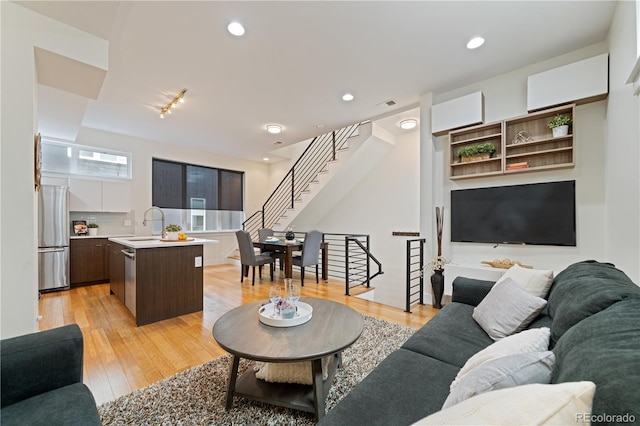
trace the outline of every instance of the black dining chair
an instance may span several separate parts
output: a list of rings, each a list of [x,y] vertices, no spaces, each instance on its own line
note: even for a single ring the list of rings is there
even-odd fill
[[[284,270],[284,261],[285,253],[278,251],[262,251],[261,254],[270,256],[274,258],[279,260],[279,266],[280,270]],[[259,240],[260,242],[264,242],[266,238],[274,235],[274,231],[269,228],[262,228],[258,230]]]
[[[245,275],[245,271],[249,272],[247,267],[252,266],[252,285],[255,285],[255,267],[259,265],[259,278],[262,279],[262,265],[269,264],[270,268],[271,282],[274,278],[274,258],[268,255],[256,254],[249,232],[241,230],[236,232],[241,260],[241,283],[242,283]]]
[[[294,256],[292,259],[292,264],[301,268],[301,285],[304,286],[305,267],[315,265],[316,269],[316,283],[319,283],[319,274],[318,269],[320,248],[322,243],[323,233],[316,230],[306,232],[302,249],[302,254],[299,256]]]

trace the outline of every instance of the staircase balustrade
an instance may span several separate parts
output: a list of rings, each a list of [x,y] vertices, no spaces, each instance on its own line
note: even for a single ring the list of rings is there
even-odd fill
[[[407,240],[406,251],[406,307],[405,312],[411,313],[411,306],[416,303],[424,304],[424,269],[425,265],[424,252],[425,238],[420,239],[415,239]]]

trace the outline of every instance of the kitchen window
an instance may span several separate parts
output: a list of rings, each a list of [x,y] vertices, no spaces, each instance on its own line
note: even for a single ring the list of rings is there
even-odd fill
[[[94,147],[74,144],[66,141],[43,137],[41,143],[41,170],[44,174],[75,177],[80,176],[86,177],[130,180],[132,175],[132,154],[127,152],[121,152]]]
[[[183,163],[153,158],[152,171],[152,205],[162,208],[165,213],[165,224],[175,223],[180,225],[185,231],[206,231],[236,229],[240,229],[244,220],[243,194],[244,190],[244,173],[240,172]],[[158,222],[154,222],[154,232],[160,231]]]

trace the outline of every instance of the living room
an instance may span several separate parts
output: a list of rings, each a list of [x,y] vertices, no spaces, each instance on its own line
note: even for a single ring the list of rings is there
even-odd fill
[[[331,214],[317,224],[317,228],[340,232],[359,232],[363,223],[358,219],[373,211],[386,213],[376,215],[366,227],[375,244],[388,243],[390,230],[417,230],[428,239],[429,250],[434,250],[435,206],[444,206],[449,211],[449,191],[456,189],[575,179],[577,183],[577,247],[560,248],[502,245],[498,246],[455,243],[445,243],[444,256],[458,264],[476,264],[483,260],[508,257],[545,269],[559,271],[575,261],[590,259],[613,262],[635,282],[640,282],[640,231],[637,219],[640,215],[640,178],[638,173],[640,124],[639,99],[627,81],[637,59],[637,26],[633,2],[619,2],[607,39],[567,54],[444,92],[422,94],[420,105],[420,130],[397,138],[404,145],[373,171],[353,190],[349,199],[342,200]],[[447,136],[433,137],[430,130],[431,106],[481,90],[485,98],[485,122],[489,123],[526,114],[526,76],[595,56],[609,52],[609,94],[606,100],[576,107],[576,168],[547,173],[541,172],[454,182],[448,179]],[[35,209],[32,187],[32,171],[23,164],[32,164],[33,146],[15,144],[12,140],[32,140],[33,109],[18,103],[9,116],[9,108],[4,108],[2,172],[2,338],[36,330],[37,302],[34,288],[21,285],[25,280],[32,281],[37,272],[33,252],[34,217],[20,213]],[[124,150],[134,145],[140,172],[148,176],[150,152],[173,155],[177,148],[138,138],[130,138],[92,129],[81,129],[77,143]],[[278,177],[266,167],[237,159],[230,167],[244,170],[248,175],[247,198],[257,205],[261,202],[261,196]],[[402,241],[396,240],[384,255],[389,268],[401,270],[404,260]],[[135,211],[142,211],[150,205],[147,180],[140,180],[135,198]],[[215,155],[194,151],[181,151],[184,160],[196,159],[214,164],[223,161]],[[450,229],[445,224],[444,241],[448,241]],[[6,100],[15,102],[25,94],[21,93]],[[393,187],[412,188],[407,191],[394,191]],[[385,181],[383,176],[395,176],[395,181]],[[373,193],[384,193],[379,197],[369,197]],[[389,287],[390,292],[397,291],[397,287]],[[399,177],[397,169],[405,171]],[[3,14],[3,21],[11,16]]]

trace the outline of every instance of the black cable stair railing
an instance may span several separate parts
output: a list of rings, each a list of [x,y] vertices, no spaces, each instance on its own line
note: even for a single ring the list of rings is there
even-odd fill
[[[424,304],[424,269],[425,265],[424,252],[425,238],[420,239],[413,239],[407,240],[406,257],[406,307],[405,312],[411,313],[411,306],[416,303]]]
[[[252,238],[256,240],[258,228],[274,228],[281,218],[285,217],[288,211],[295,208],[295,202],[301,199],[302,194],[309,192],[309,187],[316,182],[318,175],[327,171],[327,166],[331,161],[336,161],[337,153],[347,148],[348,139],[352,137],[362,123],[358,123],[314,138],[265,202],[261,210],[256,212],[243,222],[243,229],[249,232]]]

